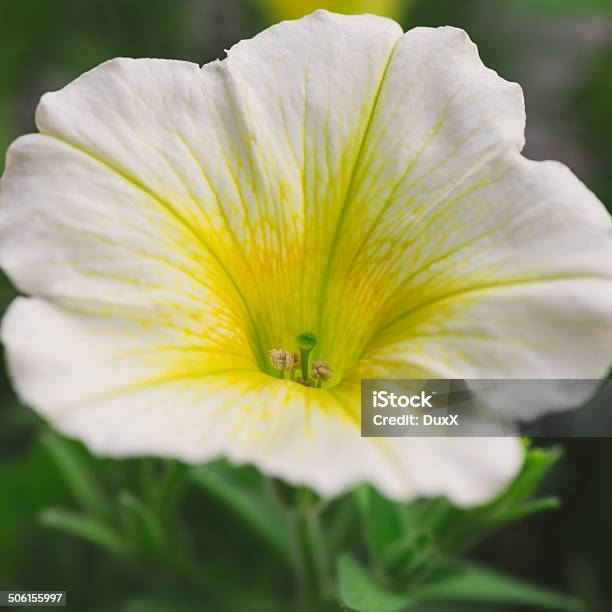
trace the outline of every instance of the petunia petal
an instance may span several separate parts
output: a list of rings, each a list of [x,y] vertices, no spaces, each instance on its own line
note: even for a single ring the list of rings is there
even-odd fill
[[[255,463],[263,472],[297,484],[307,484],[326,496],[334,496],[361,482],[373,482],[383,493],[394,498],[444,494],[460,505],[479,504],[501,489],[522,464],[521,441],[511,438],[490,439],[428,438],[400,439],[360,438],[358,425],[359,383],[347,381],[332,390],[314,389],[276,379],[248,367],[199,372],[186,351],[166,350],[162,360],[154,345],[147,351],[142,338],[131,339],[119,329],[100,328],[87,317],[70,314],[42,299],[20,298],[11,307],[2,325],[2,340],[9,349],[10,365],[23,400],[34,406],[62,432],[83,440],[93,451],[112,456],[156,455],[174,457],[195,463],[225,457],[237,463]],[[165,369],[169,362],[174,364],[170,375]]]
[[[429,29],[416,28],[405,35],[395,49],[356,171],[354,195],[347,203],[346,220],[332,267],[331,303],[375,292],[379,309],[369,321],[371,337],[354,372],[358,376],[493,378],[594,378],[604,375],[612,362],[612,222],[604,207],[566,167],[554,162],[534,162],[521,157],[524,117],[520,87],[506,82],[481,64],[475,47],[463,32],[453,28]],[[323,325],[333,326],[333,307]]]

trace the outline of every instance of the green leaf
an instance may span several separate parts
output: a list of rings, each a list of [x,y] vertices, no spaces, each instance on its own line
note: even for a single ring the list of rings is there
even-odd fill
[[[232,468],[222,463],[217,463],[195,468],[191,472],[191,476],[194,482],[220,500],[235,511],[253,530],[287,561],[293,559],[290,547],[289,524],[287,515],[257,486],[248,486],[236,477]]]
[[[160,553],[166,548],[167,544],[166,535],[163,526],[158,518],[153,511],[138,498],[129,492],[125,491],[119,495],[119,501],[124,508],[133,534],[138,546],[145,551]]]
[[[446,498],[438,497],[422,500],[418,500],[403,505],[401,514],[402,534],[386,548],[384,558],[385,566],[394,574],[404,577],[413,577],[428,567],[440,553],[439,538],[450,526],[461,522],[464,511],[453,506]]]
[[[374,558],[379,559],[389,545],[395,543],[401,537],[402,531],[398,504],[381,496],[374,488],[368,485],[361,485],[354,490],[355,500],[361,516],[369,550]]]
[[[329,550],[333,553],[343,548],[350,539],[352,541],[358,527],[358,515],[352,497],[349,495],[334,501],[330,509],[326,511],[325,524],[325,535]]]
[[[370,574],[350,556],[344,555],[338,561],[339,594],[342,602],[351,609],[360,612],[396,612],[405,608],[411,604],[413,600],[409,596],[399,594],[389,591],[378,585]]]
[[[71,511],[57,508],[47,508],[40,514],[40,520],[43,525],[66,532],[95,544],[118,556],[127,556],[130,551],[119,534],[98,519]]]
[[[495,500],[487,506],[499,508],[506,507],[524,501],[533,495],[545,476],[554,465],[561,459],[563,452],[561,448],[557,447],[550,448],[527,448],[525,452],[525,457],[523,467],[518,475],[505,491]]]
[[[501,527],[538,512],[548,511],[557,508],[560,502],[554,497],[531,499],[550,469],[558,462],[562,455],[561,448],[527,448],[523,465],[521,471],[505,490],[497,498],[482,506],[466,510],[449,509],[444,518],[435,525],[437,542],[441,550],[447,553],[456,554],[465,551]]]
[[[473,563],[456,561],[448,564],[430,577],[431,583],[415,590],[414,597],[420,601],[444,601],[482,603],[492,603],[535,607],[558,611],[572,611],[583,610],[580,602],[574,598],[542,588]]]
[[[545,497],[522,503],[511,508],[491,518],[491,522],[500,525],[505,525],[516,521],[531,515],[547,511],[555,510],[560,507],[560,500],[555,497]]]
[[[108,502],[95,476],[87,464],[87,460],[74,444],[50,431],[43,436],[41,441],[53,458],[64,477],[68,486],[79,503],[89,514],[102,518],[108,518],[110,514]]]
[[[0,584],[17,583],[20,566],[36,567],[34,560],[27,558],[31,553],[30,543],[40,544],[40,529],[37,529],[37,519],[41,510],[50,505],[61,505],[68,499],[69,491],[59,471],[44,447],[37,443],[18,460],[10,462],[0,462]]]
[[[157,505],[162,516],[169,516],[177,507],[183,495],[187,488],[188,482],[187,478],[188,474],[188,467],[184,464],[176,460],[166,460],[164,463],[164,475],[156,496]]]
[[[385,557],[385,565],[394,575],[412,578],[432,565],[439,554],[431,533],[427,531],[417,531],[397,541],[396,545],[388,547]]]

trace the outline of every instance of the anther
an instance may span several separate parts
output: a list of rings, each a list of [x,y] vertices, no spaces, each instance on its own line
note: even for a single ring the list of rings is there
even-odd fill
[[[281,372],[293,370],[295,364],[294,355],[291,353],[282,349],[271,349],[269,353],[271,363],[274,368],[281,371]]]
[[[317,386],[321,386],[322,383],[330,379],[332,375],[333,371],[331,367],[328,362],[322,359],[318,359],[313,363],[312,370],[312,378],[317,381]]]

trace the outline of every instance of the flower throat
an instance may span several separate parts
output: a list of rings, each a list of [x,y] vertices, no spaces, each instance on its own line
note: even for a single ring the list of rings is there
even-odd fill
[[[316,336],[308,331],[297,335],[298,352],[294,353],[279,348],[270,350],[269,355],[272,366],[276,371],[279,378],[284,378],[287,371],[289,379],[304,386],[321,388],[332,376],[333,371],[328,362],[322,359],[315,360],[310,368],[310,355],[317,342]],[[299,375],[296,378],[296,371]]]

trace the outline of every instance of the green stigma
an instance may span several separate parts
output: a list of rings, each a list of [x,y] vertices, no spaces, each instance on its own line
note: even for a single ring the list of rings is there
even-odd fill
[[[312,350],[317,343],[317,338],[313,333],[305,332],[298,335],[297,338],[298,346],[300,350],[305,349]]]

